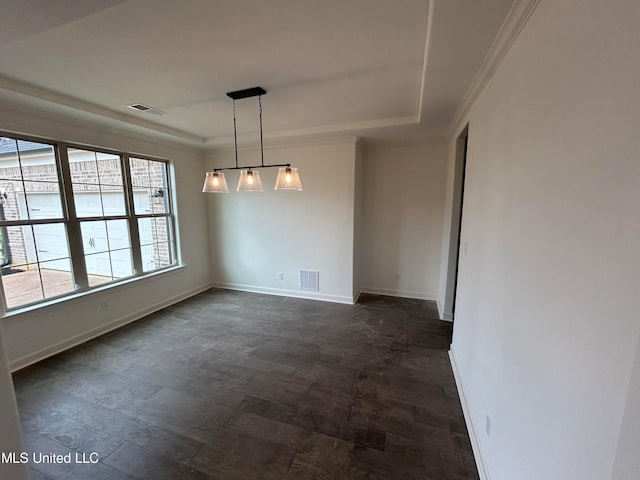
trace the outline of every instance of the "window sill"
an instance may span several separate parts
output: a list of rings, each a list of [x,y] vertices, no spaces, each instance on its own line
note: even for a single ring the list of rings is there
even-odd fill
[[[34,304],[10,310],[4,313],[0,320],[10,320],[35,311],[46,309],[49,311],[56,310],[60,308],[67,308],[86,301],[89,297],[94,296],[98,298],[108,293],[116,293],[115,291],[140,282],[150,281],[161,277],[173,275],[186,268],[187,264],[182,264],[169,267],[137,277],[132,277],[119,281],[80,292],[57,297]]]

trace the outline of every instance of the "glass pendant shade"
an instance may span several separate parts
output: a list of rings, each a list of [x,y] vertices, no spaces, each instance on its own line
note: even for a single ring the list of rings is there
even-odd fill
[[[238,184],[237,191],[254,192],[262,192],[263,190],[262,183],[258,171],[250,170],[241,170],[240,177]]]
[[[275,190],[302,191],[302,187],[297,168],[285,167],[287,168],[279,168],[277,179],[276,178]]]
[[[218,172],[206,172],[205,183],[204,181],[203,192],[216,193],[229,193],[229,190],[226,181],[224,173]]]

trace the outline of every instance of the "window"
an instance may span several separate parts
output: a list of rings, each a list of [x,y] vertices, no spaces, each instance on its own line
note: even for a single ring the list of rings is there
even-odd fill
[[[175,256],[172,237],[173,227],[168,194],[166,166],[161,162],[136,158],[130,158],[130,167],[133,189],[135,214],[138,223],[139,241],[141,246],[142,264],[143,271],[147,272],[173,264]]]
[[[125,278],[141,276],[177,263],[168,165],[166,161],[134,157],[118,152],[106,152],[53,142],[20,139],[0,135],[0,268],[3,306],[6,310],[89,289]]]

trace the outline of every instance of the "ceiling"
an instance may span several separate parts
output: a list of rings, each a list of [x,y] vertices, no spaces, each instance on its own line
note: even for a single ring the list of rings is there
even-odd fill
[[[441,135],[448,127],[514,1],[508,0],[232,0],[27,0],[3,0],[0,10],[0,100],[11,101],[71,116],[160,135],[203,147],[225,144],[233,138],[232,103],[225,92],[261,85],[268,93],[262,98],[266,139],[348,134],[374,138]],[[258,130],[256,98],[236,101],[240,139],[254,139]],[[139,102],[166,112],[161,116],[137,112],[125,106]]]

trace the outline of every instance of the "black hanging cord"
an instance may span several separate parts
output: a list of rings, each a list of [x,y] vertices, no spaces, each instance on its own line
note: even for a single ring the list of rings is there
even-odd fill
[[[238,152],[237,137],[236,118],[236,114],[235,99],[233,99],[233,112],[234,134],[235,155],[235,159],[236,169],[238,169]]]
[[[263,141],[263,137],[262,116],[262,112],[261,95],[258,95],[259,105],[260,130],[260,135],[261,157],[261,164],[263,168],[264,166],[264,156]]]

